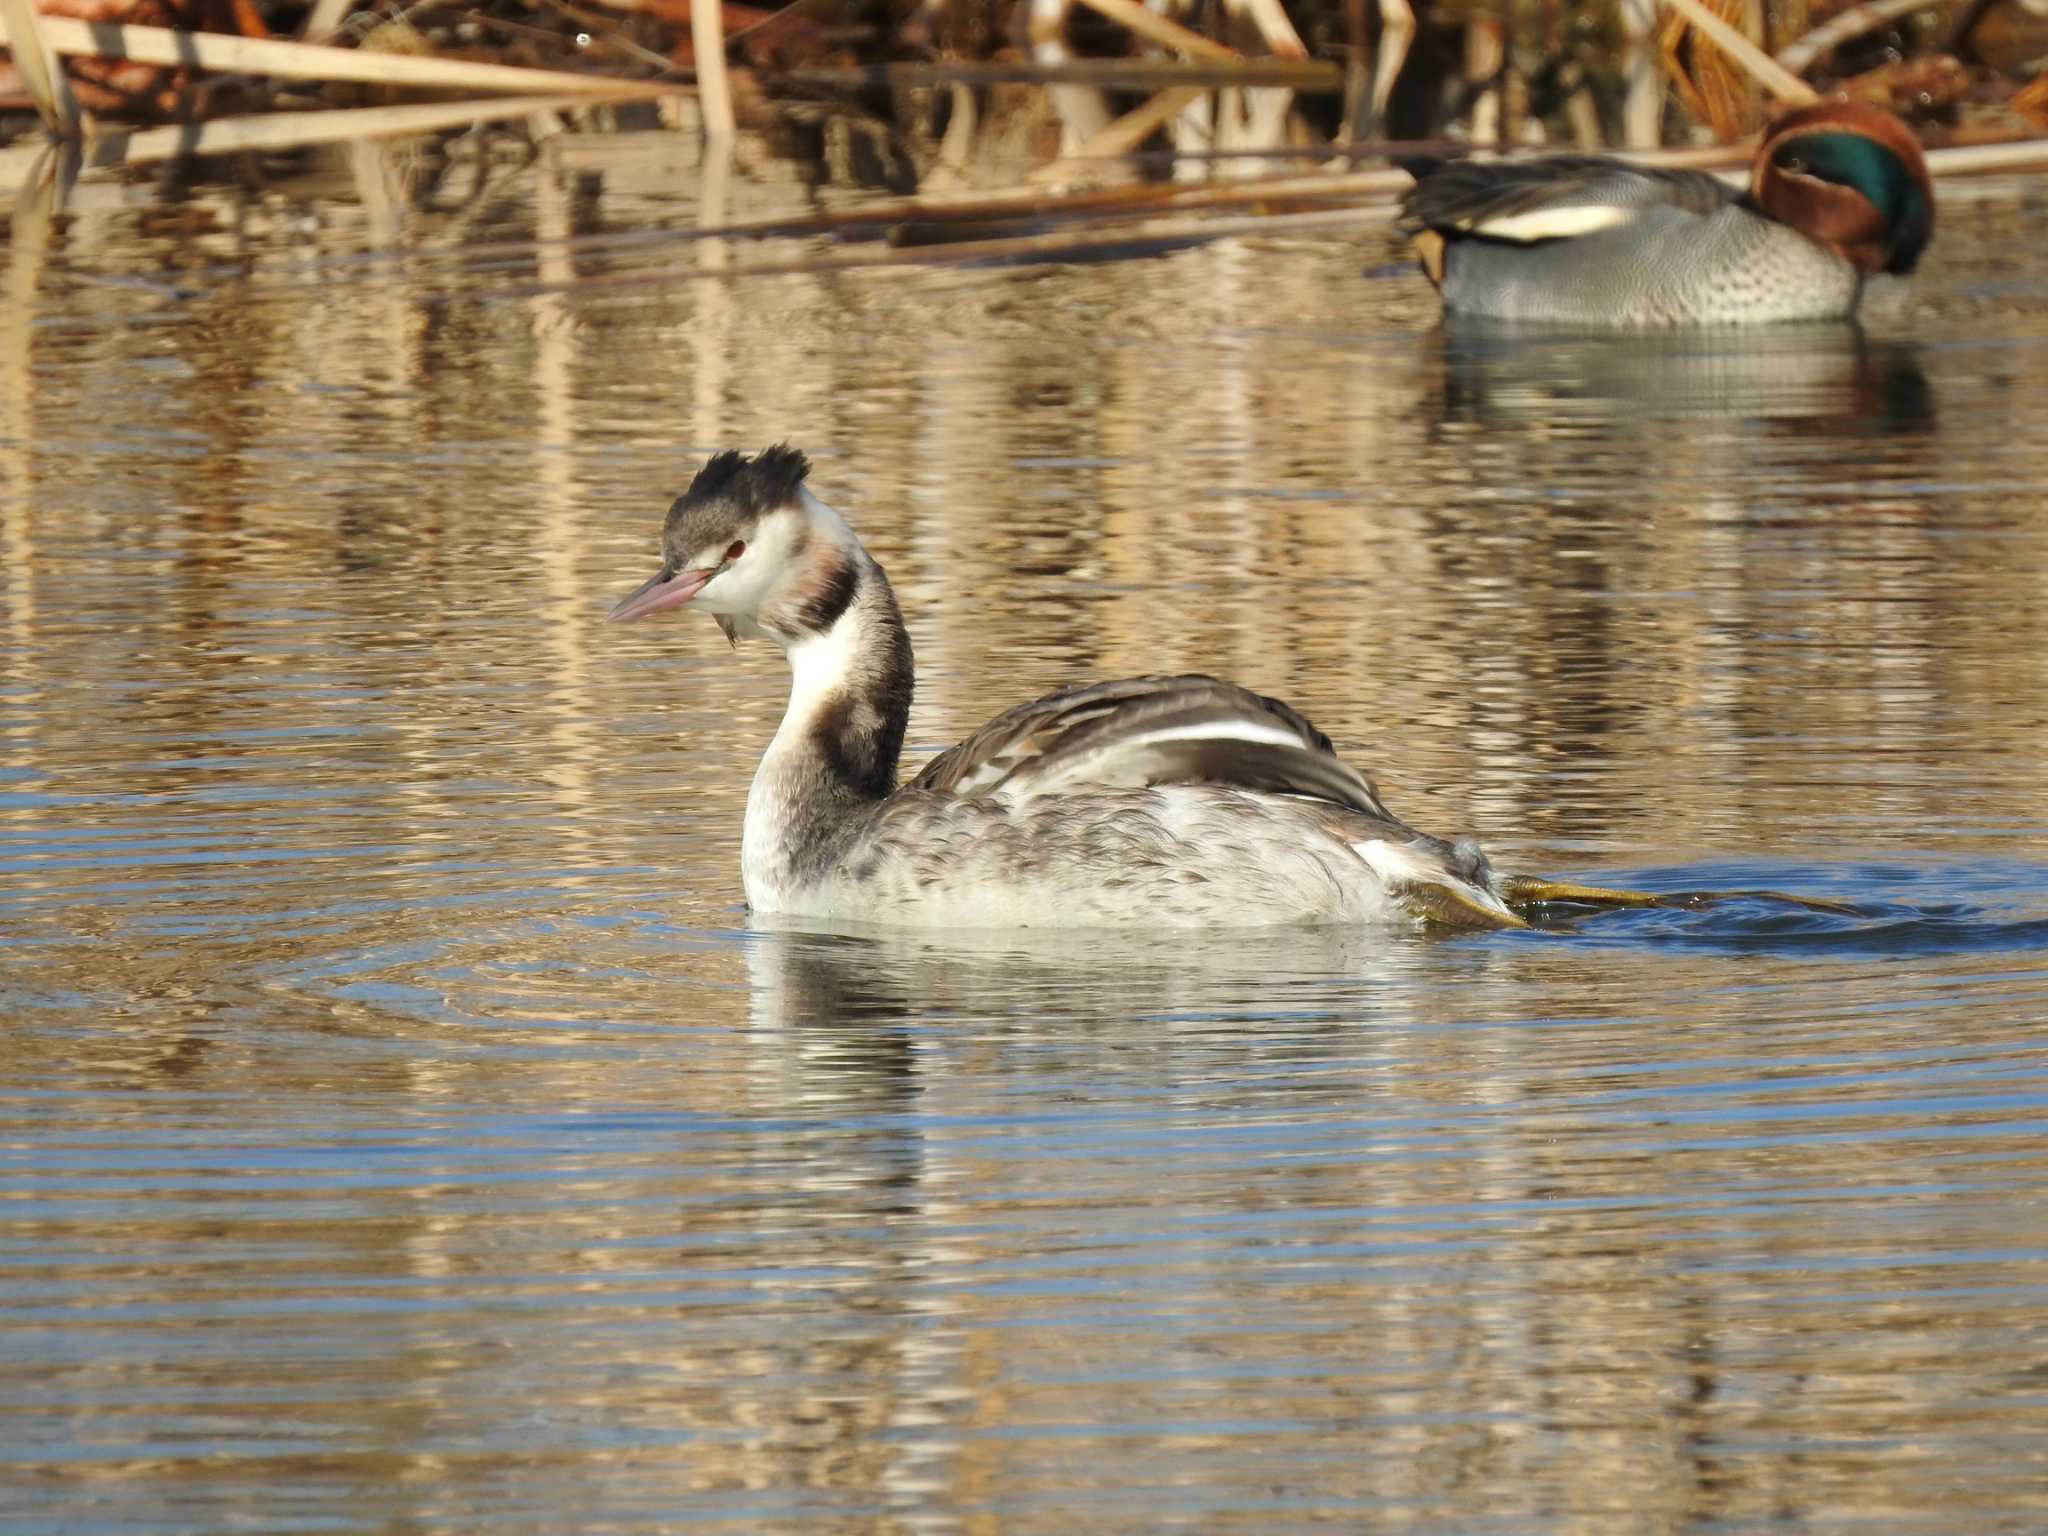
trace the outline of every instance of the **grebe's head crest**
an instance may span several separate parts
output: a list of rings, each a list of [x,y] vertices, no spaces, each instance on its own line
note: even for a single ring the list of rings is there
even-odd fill
[[[610,611],[612,621],[635,619],[689,603],[713,615],[730,640],[742,634],[769,634],[786,644],[829,630],[855,597],[864,556],[845,522],[804,487],[810,464],[803,452],[782,443],[750,456],[729,449],[708,461],[669,509],[664,526],[662,571]]]
[[[686,490],[673,501],[666,518],[663,541],[665,558],[680,568],[730,534],[735,536],[755,527],[764,516],[798,505],[798,494],[811,469],[807,455],[787,444],[778,444],[750,457],[732,449],[716,454],[698,472]]]

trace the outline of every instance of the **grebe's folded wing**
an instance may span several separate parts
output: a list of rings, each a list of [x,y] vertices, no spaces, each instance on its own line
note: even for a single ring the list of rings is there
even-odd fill
[[[1064,689],[1006,712],[931,761],[913,782],[913,788],[968,797],[988,795],[1018,800],[1081,788],[1142,788],[1168,784],[1206,784],[1313,798],[1395,824],[1368,778],[1338,758],[1329,739],[1292,707],[1206,675],[1130,678]]]

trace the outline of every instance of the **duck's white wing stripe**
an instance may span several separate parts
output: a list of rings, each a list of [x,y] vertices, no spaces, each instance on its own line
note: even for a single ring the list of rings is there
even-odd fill
[[[1537,208],[1522,212],[1461,221],[1457,227],[1483,237],[1517,243],[1581,237],[1635,221],[1641,210],[1609,204],[1577,204]]]

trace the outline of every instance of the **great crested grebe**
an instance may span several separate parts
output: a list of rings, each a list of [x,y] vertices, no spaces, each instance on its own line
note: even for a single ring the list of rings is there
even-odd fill
[[[1842,319],[1854,314],[1869,274],[1909,274],[1933,235],[1934,192],[1920,144],[1895,116],[1868,105],[1831,101],[1789,113],[1771,124],[1755,157],[1747,190],[1738,190],[1703,172],[1647,168],[1601,157],[1566,155],[1523,160],[1403,160],[1417,181],[1401,205],[1425,269],[1451,314],[1533,323],[1620,330]]]
[[[666,514],[661,571],[610,611],[616,622],[690,605],[710,614],[729,638],[766,637],[783,647],[794,675],[786,713],[757,770],[747,799],[741,861],[746,895],[754,913],[950,927],[1214,927],[1317,923],[1524,927],[1515,905],[1552,900],[1636,906],[1668,899],[1495,875],[1475,843],[1449,843],[1410,829],[1383,806],[1371,782],[1336,756],[1331,741],[1288,705],[1205,676],[1146,677],[1064,689],[1002,714],[898,786],[897,767],[913,695],[912,648],[890,583],[843,518],[808,490],[806,456],[782,445],[750,457],[728,451],[711,458]]]

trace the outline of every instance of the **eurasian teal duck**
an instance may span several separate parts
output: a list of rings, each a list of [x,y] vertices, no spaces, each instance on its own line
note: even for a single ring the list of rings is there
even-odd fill
[[[1402,214],[1448,313],[1587,328],[1634,329],[1840,319],[1854,314],[1869,274],[1909,274],[1933,235],[1934,193],[1920,145],[1896,118],[1871,106],[1832,101],[1791,112],[1772,124],[1754,160],[1748,187],[1742,192],[1703,172],[1651,169],[1601,157],[1560,156],[1520,161],[1403,161],[1418,182],[1403,198]]]

